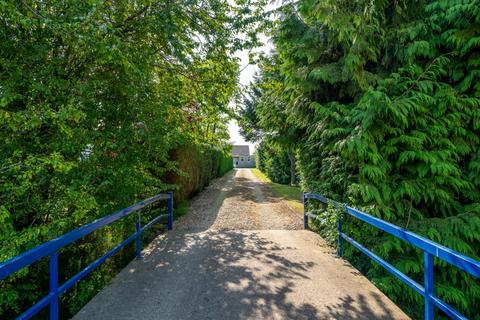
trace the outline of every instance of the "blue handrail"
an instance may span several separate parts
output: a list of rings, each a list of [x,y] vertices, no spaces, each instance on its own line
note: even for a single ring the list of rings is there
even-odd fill
[[[434,320],[434,307],[437,307],[453,319],[457,319],[466,320],[467,318],[459,312],[436,296],[434,292],[433,269],[433,256],[441,259],[461,269],[480,279],[480,262],[473,259],[407,230],[348,206],[345,206],[335,201],[330,201],[321,195],[313,193],[303,193],[304,213],[304,227],[308,229],[308,218],[316,218],[319,216],[312,213],[307,212],[308,199],[314,199],[326,204],[330,202],[337,208],[344,208],[347,214],[365,222],[394,236],[420,249],[424,252],[424,284],[423,286],[409,277],[393,266],[357,242],[342,231],[342,221],[340,215],[338,221],[338,255],[342,257],[343,241],[344,239],[372,259],[424,297],[425,301],[425,320]]]
[[[141,247],[140,243],[141,235],[144,231],[162,218],[167,217],[167,230],[173,230],[173,195],[171,191],[167,193],[160,194],[137,203],[131,206],[82,226],[63,235],[40,245],[24,253],[10,259],[0,264],[0,281],[19,270],[47,256],[50,257],[49,263],[50,271],[50,290],[48,295],[43,298],[16,319],[29,319],[50,304],[50,320],[58,320],[59,316],[59,296],[87,275],[111,256],[135,239],[136,241],[136,257],[141,258]],[[58,251],[62,248],[79,239],[132,213],[137,211],[136,228],[136,232],[120,243],[112,249],[61,285],[59,285],[58,276]],[[159,200],[167,200],[167,213],[160,215],[141,228],[140,217],[140,210],[145,207]]]

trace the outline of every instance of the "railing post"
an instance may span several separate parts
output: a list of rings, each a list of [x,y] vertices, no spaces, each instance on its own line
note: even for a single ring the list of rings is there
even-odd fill
[[[342,257],[343,251],[343,247],[342,228],[342,216],[341,212],[339,212],[338,217],[337,232],[338,230],[338,251],[337,253],[339,257]]]
[[[431,294],[434,294],[434,282],[433,259],[433,255],[427,252],[424,252],[424,277],[425,299],[425,320],[434,320],[434,304],[431,302],[430,297]]]
[[[169,197],[167,201],[168,211],[168,223],[167,228],[168,230],[172,230],[173,228],[173,193],[168,191]]]
[[[49,268],[50,266],[50,294],[52,297],[50,304],[50,320],[59,320],[59,308],[58,285],[58,252],[56,251],[50,254]]]
[[[304,218],[304,229],[308,229],[308,220],[307,211],[308,197],[307,199],[306,194],[304,191],[303,196],[303,200]]]
[[[136,224],[135,222],[136,230],[136,257],[137,259],[141,259],[142,258],[141,255],[141,210],[138,210],[137,213]]]

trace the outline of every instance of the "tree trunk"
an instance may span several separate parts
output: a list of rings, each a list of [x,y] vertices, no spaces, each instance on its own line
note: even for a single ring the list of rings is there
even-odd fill
[[[292,149],[288,151],[288,156],[290,160],[290,185],[295,186],[296,186],[296,164],[294,152],[293,147]]]

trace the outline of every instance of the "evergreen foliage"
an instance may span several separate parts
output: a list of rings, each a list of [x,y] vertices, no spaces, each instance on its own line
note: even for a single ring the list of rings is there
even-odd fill
[[[265,174],[271,181],[282,184],[290,184],[290,168],[291,164],[289,159],[288,152],[284,150],[277,145],[268,141],[269,140],[264,140],[257,146],[256,153],[256,164],[257,168]]]
[[[301,184],[305,191],[316,192],[357,207],[371,214],[423,235],[430,239],[476,259],[480,259],[480,31],[480,0],[388,0],[360,1],[302,0],[285,4],[280,8],[272,30],[275,48],[271,61],[275,61],[282,80],[282,90],[264,87],[257,100],[282,101],[281,113],[288,115],[282,125],[274,124],[274,131],[289,125],[297,134],[296,155]],[[422,283],[423,269],[421,252],[360,222],[347,219],[345,227],[353,237],[412,278]],[[473,319],[480,319],[480,282],[439,260],[435,260],[436,295]],[[415,318],[423,318],[423,298],[348,245],[344,256],[359,268],[396,302]],[[260,83],[275,83],[279,77],[268,73],[268,67],[263,66]],[[320,227],[324,236],[334,235],[332,223]],[[262,110],[255,112],[260,117]]]
[[[299,134],[296,126],[292,126],[288,123],[289,113],[286,107],[288,101],[283,94],[287,89],[284,84],[285,80],[280,73],[278,64],[274,55],[271,60],[265,57],[260,57],[261,74],[257,75],[254,83],[246,94],[238,111],[238,119],[241,128],[240,132],[247,141],[262,141],[257,163],[258,168],[266,174],[272,181],[292,185],[297,185],[297,174],[295,156]]]

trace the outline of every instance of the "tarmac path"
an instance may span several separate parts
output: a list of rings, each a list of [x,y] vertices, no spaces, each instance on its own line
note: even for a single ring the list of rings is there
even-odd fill
[[[159,236],[145,248],[143,260],[132,261],[110,284],[93,299],[75,316],[74,320],[137,319],[321,319],[410,319],[371,283],[345,260],[337,258],[332,250],[317,234],[302,229],[303,224],[302,215],[293,211],[248,169],[237,169],[219,179],[192,200],[189,213],[174,223],[174,231]]]

